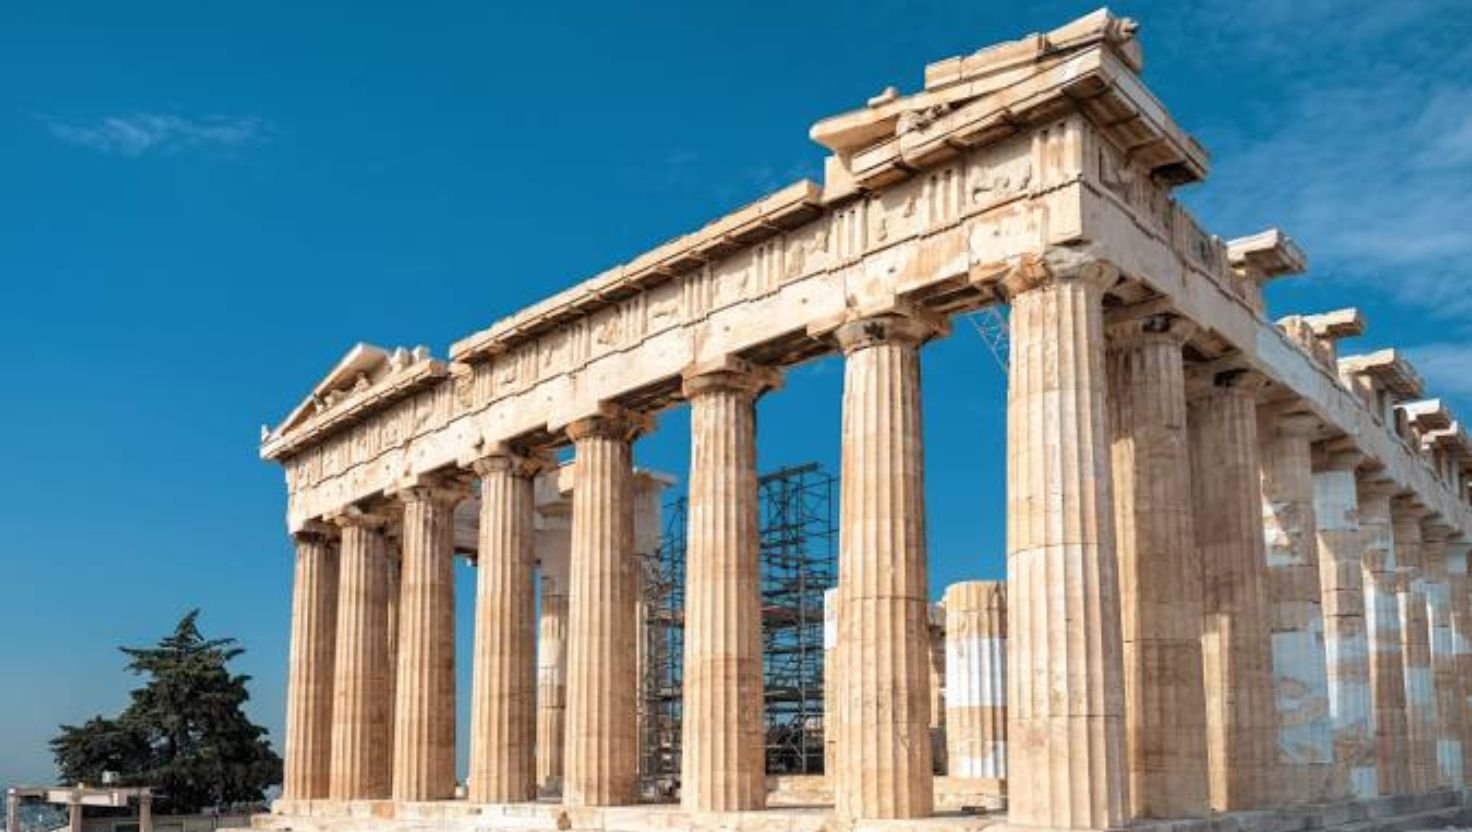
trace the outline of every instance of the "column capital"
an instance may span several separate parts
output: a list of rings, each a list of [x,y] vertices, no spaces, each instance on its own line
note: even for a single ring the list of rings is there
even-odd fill
[[[604,403],[599,406],[597,414],[576,419],[567,425],[565,430],[569,438],[575,442],[587,437],[601,437],[627,441],[631,441],[643,434],[652,431],[655,422],[652,415],[638,412],[613,403]]]
[[[335,540],[340,536],[340,526],[326,520],[307,520],[302,527],[292,532],[291,536],[294,541],[301,542],[327,542]]]
[[[1106,320],[1106,333],[1111,349],[1131,348],[1150,343],[1168,343],[1178,347],[1183,346],[1198,329],[1197,325],[1186,317],[1174,312],[1155,312],[1148,314],[1131,317],[1111,318]]]
[[[469,485],[459,471],[452,472],[438,472],[417,475],[387,492],[388,496],[395,497],[405,504],[417,502],[432,502],[451,507],[467,498],[470,493]]]
[[[682,395],[687,399],[693,399],[708,392],[723,391],[743,392],[756,397],[767,391],[780,388],[782,384],[782,373],[776,368],[758,365],[735,356],[726,356],[712,361],[692,364],[681,371]]]
[[[1264,413],[1267,418],[1267,426],[1271,428],[1274,435],[1291,438],[1311,439],[1318,433],[1322,424],[1319,418],[1313,414],[1301,411],[1284,412],[1277,410],[1269,410]]]
[[[1420,502],[1416,494],[1408,494],[1402,489],[1397,491],[1397,495],[1392,502],[1392,507],[1398,516],[1397,519],[1418,520],[1435,515],[1430,509]]]
[[[1075,282],[1096,288],[1102,292],[1111,288],[1119,281],[1119,270],[1111,264],[1087,254],[1068,249],[1051,249],[1045,253],[1024,255],[1017,264],[1001,280],[998,286],[1001,295],[1009,302],[1019,295],[1041,288],[1057,284]]]
[[[350,505],[337,510],[328,516],[326,520],[341,529],[352,528],[364,528],[382,531],[386,529],[391,519],[387,514],[380,511],[372,511],[356,505]]]
[[[1269,380],[1259,372],[1243,366],[1230,366],[1223,368],[1209,368],[1204,372],[1188,376],[1187,385],[1188,399],[1197,399],[1213,393],[1228,393],[1239,396],[1255,399],[1270,385]]]
[[[946,318],[929,310],[904,301],[890,301],[885,303],[849,308],[837,314],[809,325],[807,332],[813,338],[833,337],[845,355],[862,348],[882,343],[917,345],[935,336],[947,334],[951,328]]]
[[[483,448],[479,457],[470,462],[469,468],[479,477],[483,478],[492,473],[503,472],[510,472],[512,476],[522,478],[533,478],[543,472],[557,467],[556,459],[550,452],[539,449],[522,451],[503,443],[494,443]]]
[[[1351,444],[1340,439],[1315,444],[1312,454],[1312,463],[1314,471],[1355,471],[1368,459],[1367,455]]]
[[[1455,528],[1441,521],[1439,515],[1434,515],[1423,522],[1422,535],[1423,542],[1431,544],[1444,544],[1450,541],[1456,534]]]
[[[1400,485],[1393,480],[1379,476],[1362,476],[1357,482],[1357,489],[1361,499],[1382,499],[1389,500],[1402,491]]]

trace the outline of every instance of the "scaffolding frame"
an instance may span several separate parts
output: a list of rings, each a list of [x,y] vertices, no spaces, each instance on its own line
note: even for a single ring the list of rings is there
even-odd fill
[[[760,567],[767,772],[774,774],[817,774],[823,771],[823,596],[837,581],[837,480],[816,462],[779,469],[758,478],[760,530]],[[664,531],[658,550],[640,560],[640,777],[644,793],[653,798],[673,795],[679,779],[682,705],[687,497],[678,497],[665,504]]]

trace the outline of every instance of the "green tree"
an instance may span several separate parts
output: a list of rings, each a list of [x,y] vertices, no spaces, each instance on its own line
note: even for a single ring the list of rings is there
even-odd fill
[[[249,676],[232,674],[226,665],[244,652],[232,638],[206,640],[197,628],[198,609],[185,614],[173,633],[151,648],[120,648],[130,658],[127,669],[148,680],[131,694],[131,704],[115,719],[96,717],[79,726],[64,725],[50,745],[65,782],[99,783],[103,771],[116,771],[123,785],[151,785],[159,791],[156,806],[160,812],[192,813],[208,807],[263,801],[266,787],[281,782],[281,761],[265,737],[265,729],[252,723],[243,712]]]

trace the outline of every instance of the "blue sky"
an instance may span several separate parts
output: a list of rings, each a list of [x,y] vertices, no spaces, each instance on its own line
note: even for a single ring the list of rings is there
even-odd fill
[[[119,709],[130,684],[114,645],[151,641],[197,605],[208,633],[237,635],[249,649],[240,667],[255,676],[253,714],[280,737],[291,573],[281,473],[255,456],[260,423],[277,421],[354,341],[428,346],[442,356],[453,339],[801,176],[818,177],[823,152],[805,137],[816,119],[857,106],[889,83],[912,91],[926,62],[1057,25],[1092,9],[1089,2],[1026,3],[524,4],[512,11],[478,3],[7,3],[0,10],[0,345],[7,367],[0,427],[0,783],[49,780],[54,774],[45,742],[59,724]],[[1405,346],[1436,390],[1469,415],[1472,408],[1472,7],[1463,0],[1209,0],[1203,3],[1124,3],[1115,10],[1141,19],[1148,84],[1215,155],[1211,181],[1182,193],[1211,229],[1227,238],[1279,224],[1308,249],[1312,274],[1271,288],[1274,315],[1359,304],[1371,326],[1360,347]],[[1001,375],[975,334],[963,326],[924,353],[932,585],[1002,572],[1003,401]],[[761,466],[817,459],[836,468],[841,368],[832,360],[801,369],[761,405]],[[642,465],[684,473],[688,417],[677,409],[635,450]],[[461,655],[469,648],[469,569],[460,568]]]

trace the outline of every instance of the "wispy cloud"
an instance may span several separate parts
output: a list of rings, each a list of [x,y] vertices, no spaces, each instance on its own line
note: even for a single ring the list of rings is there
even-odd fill
[[[109,155],[134,158],[149,154],[166,154],[197,148],[236,149],[269,139],[270,130],[265,121],[257,117],[237,117],[217,116],[189,117],[173,114],[151,113],[132,113],[83,122],[68,121],[44,116],[41,121],[53,136],[66,143]]]
[[[1273,73],[1286,94],[1280,106],[1254,124],[1219,126],[1202,131],[1217,157],[1212,184],[1193,198],[1212,224],[1234,234],[1279,224],[1305,243],[1315,274],[1383,292],[1407,308],[1444,318],[1472,315],[1472,236],[1464,219],[1472,214],[1472,49],[1467,41],[1441,38],[1447,32],[1472,31],[1472,14],[1440,0],[1391,4],[1359,0],[1292,3],[1250,0],[1251,11],[1215,21],[1241,61],[1282,61]]]

